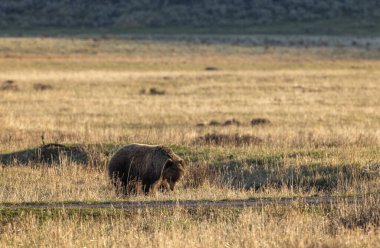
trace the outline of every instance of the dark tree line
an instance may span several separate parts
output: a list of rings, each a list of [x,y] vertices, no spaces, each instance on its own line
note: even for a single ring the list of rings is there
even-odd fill
[[[231,26],[235,25],[246,26],[255,24],[272,23],[287,21],[295,21],[299,22],[325,19],[337,17],[350,17],[355,18],[380,17],[380,0],[374,0],[252,0],[119,0],[7,0],[2,0],[0,4],[0,27],[124,27],[147,26],[177,26],[181,25],[197,27],[210,26]]]

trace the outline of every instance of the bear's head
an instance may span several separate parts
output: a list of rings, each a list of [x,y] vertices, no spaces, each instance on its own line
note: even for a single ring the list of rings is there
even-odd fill
[[[175,160],[169,159],[165,164],[163,171],[162,176],[163,181],[169,183],[170,189],[173,190],[177,182],[184,176],[185,172],[185,165],[183,160]]]

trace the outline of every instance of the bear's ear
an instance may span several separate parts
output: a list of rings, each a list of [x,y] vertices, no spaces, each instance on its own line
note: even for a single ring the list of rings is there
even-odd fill
[[[170,159],[168,159],[165,164],[164,167],[164,169],[166,169],[174,165],[174,162]]]

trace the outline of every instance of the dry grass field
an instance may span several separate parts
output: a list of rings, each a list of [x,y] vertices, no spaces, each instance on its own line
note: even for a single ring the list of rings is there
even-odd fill
[[[74,38],[0,38],[0,153],[5,154],[39,146],[43,143],[81,144],[90,156],[86,167],[65,157],[52,166],[42,163],[21,164],[16,161],[0,166],[0,203],[72,201],[95,202],[123,200],[134,201],[177,200],[221,200],[263,197],[368,195],[365,202],[349,205],[344,202],[333,206],[273,206],[239,209],[188,208],[152,209],[131,211],[72,209],[9,209],[0,207],[0,246],[57,247],[257,247],[379,247],[380,233],[379,187],[380,183],[380,52],[377,48],[256,46],[211,42],[197,42],[197,39],[169,41],[115,37]],[[106,172],[107,161],[117,148],[128,143],[165,144],[187,161],[188,174],[176,191],[148,196],[135,196],[124,199],[114,193]]]

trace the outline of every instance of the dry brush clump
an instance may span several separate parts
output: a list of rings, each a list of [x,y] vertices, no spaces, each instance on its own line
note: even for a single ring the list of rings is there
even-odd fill
[[[215,71],[219,70],[219,68],[211,66],[208,66],[204,68],[204,70],[209,71]]]
[[[252,119],[250,123],[252,127],[253,126],[262,125],[266,125],[271,124],[270,120],[269,120],[265,118],[255,118],[253,119]]]
[[[14,80],[7,80],[3,82],[0,88],[3,91],[19,91],[19,87],[18,86],[15,82]]]
[[[256,145],[260,144],[264,141],[263,140],[255,136],[251,135],[242,135],[235,133],[237,134],[225,134],[211,133],[207,133],[206,135],[196,138],[194,143],[197,144],[219,145],[233,145],[237,146],[248,145]]]
[[[53,89],[53,86],[50,85],[45,83],[37,83],[33,84],[33,86],[34,90],[38,91],[42,91],[51,90]]]
[[[153,95],[164,95],[166,94],[166,90],[159,89],[155,87],[153,87],[148,90],[144,89],[142,89],[138,92],[142,95],[146,94]]]

